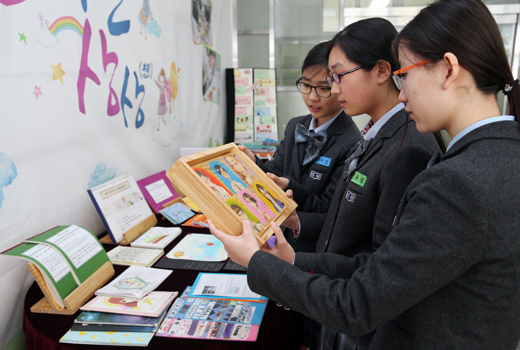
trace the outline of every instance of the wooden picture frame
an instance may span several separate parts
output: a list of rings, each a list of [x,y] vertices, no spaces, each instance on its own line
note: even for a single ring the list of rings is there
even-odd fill
[[[259,244],[263,245],[273,233],[270,223],[274,221],[280,226],[298,205],[292,199],[287,197],[284,191],[277,186],[260,168],[233,143],[229,143],[206,151],[178,159],[168,171],[167,175],[178,193],[190,198],[215,225],[222,231],[234,236],[242,234],[242,221],[247,218],[252,221],[253,231]]]

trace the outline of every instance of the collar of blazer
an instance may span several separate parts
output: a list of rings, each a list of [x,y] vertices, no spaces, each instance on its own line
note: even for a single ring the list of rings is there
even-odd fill
[[[520,142],[520,134],[519,123],[515,121],[502,121],[481,126],[466,135],[456,142],[444,156],[442,156],[442,160],[450,158],[460,153],[469,146],[474,143],[479,141],[493,139],[497,139],[510,140]]]
[[[335,135],[341,135],[346,129],[348,127],[349,123],[353,123],[352,119],[350,118],[342,111],[338,116],[327,129],[327,141],[324,147],[320,151],[320,155],[324,154],[335,142],[336,138]],[[304,143],[295,144],[297,151],[297,162],[293,162],[292,166],[294,174],[299,178],[302,168],[307,168],[313,163],[309,163],[303,167],[302,166],[305,150],[307,145]],[[310,123],[313,119],[311,115],[309,114],[302,123],[305,127],[309,127]]]
[[[410,125],[411,119],[407,115],[403,108],[401,110],[396,113],[383,125],[370,144],[367,152],[363,155],[359,161],[357,168],[361,167],[365,163],[382,148],[385,139],[389,139],[393,137],[401,128],[404,128],[408,119],[409,127],[414,125]]]

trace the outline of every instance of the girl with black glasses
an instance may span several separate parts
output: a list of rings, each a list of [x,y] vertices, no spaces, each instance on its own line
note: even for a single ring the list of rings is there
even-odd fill
[[[485,4],[479,0],[440,0],[424,8],[398,35],[392,46],[402,68],[393,74],[400,89],[400,96],[420,132],[430,132],[445,129],[452,138],[445,155],[433,158],[430,166],[415,178],[406,191],[394,222],[394,228],[385,241],[358,270],[356,260],[332,254],[296,254],[284,241],[279,229],[275,228],[278,244],[271,254],[260,251],[247,223],[242,236],[234,237],[222,234],[212,225],[213,232],[221,238],[234,261],[248,267],[248,284],[252,290],[308,315],[332,329],[355,336],[375,330],[370,350],[481,349],[515,350],[520,338],[520,291],[519,283],[520,259],[520,171],[519,88],[510,68],[498,26]],[[509,115],[502,115],[497,102],[498,93],[504,93],[509,103]],[[314,268],[313,276],[306,272]]]
[[[304,211],[326,213],[329,207],[338,181],[342,172],[347,153],[360,139],[359,130],[351,118],[344,113],[335,96],[331,94],[331,89],[326,80],[328,75],[327,66],[327,42],[322,42],[310,50],[302,65],[302,77],[295,82],[308,109],[310,114],[291,119],[287,125],[284,138],[277,148],[273,158],[265,163],[243,146],[238,147],[243,151],[272,178],[276,180],[277,184],[283,189],[291,189],[295,192],[294,199],[298,204],[298,211]],[[287,231],[287,238],[294,246],[297,251],[315,252],[315,242],[294,243],[292,231]]]

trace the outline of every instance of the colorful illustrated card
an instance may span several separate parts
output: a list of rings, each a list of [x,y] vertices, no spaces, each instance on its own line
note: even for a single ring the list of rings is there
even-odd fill
[[[176,203],[172,205],[161,210],[160,213],[165,216],[166,219],[175,224],[179,224],[189,219],[195,215],[191,210],[181,203]]]
[[[222,261],[227,259],[228,255],[224,248],[223,244],[211,234],[200,234],[192,233],[186,235],[171,251],[166,254],[166,257],[170,259],[196,260],[201,261]]]

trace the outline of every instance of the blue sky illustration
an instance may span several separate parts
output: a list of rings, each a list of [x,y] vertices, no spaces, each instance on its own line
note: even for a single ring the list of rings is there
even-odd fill
[[[4,195],[3,188],[11,184],[17,176],[17,170],[15,165],[9,156],[3,153],[0,153],[0,210],[4,199]]]
[[[114,179],[116,174],[114,169],[112,168],[107,168],[106,164],[105,163],[101,163],[95,166],[94,173],[90,175],[90,180],[88,184],[88,189],[95,187],[108,181],[109,180]]]

